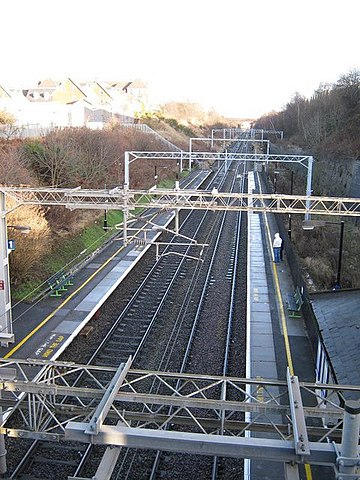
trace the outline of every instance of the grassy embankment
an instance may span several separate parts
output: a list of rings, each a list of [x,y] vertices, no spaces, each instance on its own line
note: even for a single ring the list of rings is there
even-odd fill
[[[123,222],[123,211],[112,210],[107,213],[108,232],[103,230],[103,217],[98,218],[95,222],[87,226],[79,233],[68,238],[63,239],[54,246],[51,251],[42,261],[41,272],[41,276],[34,275],[32,279],[25,282],[17,288],[12,290],[12,296],[14,300],[30,299],[35,297],[47,287],[47,279],[61,270],[68,271],[98,249],[115,234],[114,227]],[[159,183],[159,187],[164,188],[174,188],[174,179],[164,179]],[[144,208],[137,208],[134,213],[136,215],[142,212]],[[184,171],[182,176],[186,176],[188,172]],[[141,204],[141,197],[137,202]]]

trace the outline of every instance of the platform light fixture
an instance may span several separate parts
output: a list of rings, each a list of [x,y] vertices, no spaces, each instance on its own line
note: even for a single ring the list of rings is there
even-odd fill
[[[10,228],[15,230],[18,231],[23,234],[27,234],[30,233],[31,229],[31,227],[30,226],[14,225],[7,225],[7,228]]]

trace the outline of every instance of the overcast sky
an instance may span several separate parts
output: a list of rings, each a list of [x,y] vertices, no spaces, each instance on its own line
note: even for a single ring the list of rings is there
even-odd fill
[[[255,117],[272,110],[279,110],[296,91],[308,96],[323,82],[334,82],[343,73],[360,68],[359,39],[360,0],[247,0],[100,0],[1,0],[1,42],[0,85],[10,88],[14,85],[30,86],[42,78],[61,79],[68,76],[76,80],[132,80],[139,77],[148,84],[150,92],[160,101],[173,100],[197,101],[207,108],[213,108],[222,114],[234,117]]]

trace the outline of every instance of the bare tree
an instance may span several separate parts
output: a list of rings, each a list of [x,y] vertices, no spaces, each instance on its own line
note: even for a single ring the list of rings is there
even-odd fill
[[[10,140],[12,138],[18,137],[22,130],[22,127],[20,127],[16,124],[16,120],[14,116],[8,112],[4,111],[0,111],[0,137],[2,137],[6,139],[6,140]]]
[[[67,145],[60,134],[56,132],[52,132],[42,141],[38,140],[30,141],[25,144],[23,157],[27,166],[30,166],[41,182],[55,187],[59,187],[68,183],[72,158],[71,155],[72,151],[71,147],[71,143]]]
[[[0,183],[8,185],[21,184],[35,184],[34,179],[27,168],[22,164],[21,159],[21,154],[18,146],[8,142],[0,148]]]

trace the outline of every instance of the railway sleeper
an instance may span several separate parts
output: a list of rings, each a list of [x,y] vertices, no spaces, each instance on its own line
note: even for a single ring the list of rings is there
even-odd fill
[[[127,337],[129,336],[127,335],[124,336],[124,332],[126,334],[128,333],[128,329],[120,329],[119,331],[113,334],[112,338],[115,340],[120,340]],[[138,328],[137,331],[138,335],[142,337],[143,333],[145,333],[147,328],[145,327],[141,328]]]
[[[40,456],[36,456],[33,461],[33,463],[39,463],[49,465],[64,465],[72,467],[77,467],[79,463],[73,460],[66,460],[56,459]]]
[[[129,345],[123,344],[125,345],[119,345],[118,347],[110,348],[106,347],[106,348],[104,351],[105,354],[111,356],[109,355],[116,354],[121,353],[121,354],[125,353],[132,354],[134,351],[134,345]],[[136,347],[138,344],[137,342]]]
[[[119,341],[115,347],[110,346],[110,350],[108,350],[108,348],[107,347],[105,351],[112,351],[114,352],[119,351],[127,350],[130,348],[136,348],[139,344],[141,340],[141,337],[139,337],[138,340],[126,341]]]
[[[133,322],[135,321],[140,322],[144,322],[144,319],[142,318],[126,318],[126,321],[120,324],[126,327],[128,327],[128,323],[129,321]],[[126,317],[131,317],[136,314],[138,314],[135,312],[128,312],[126,315]]]

